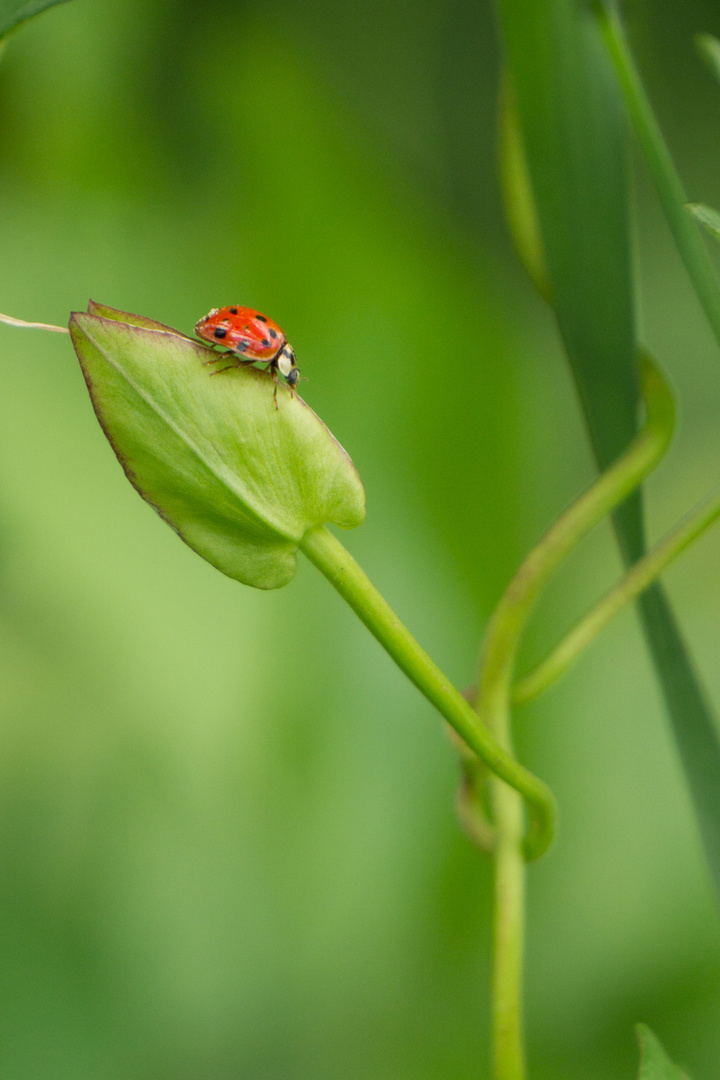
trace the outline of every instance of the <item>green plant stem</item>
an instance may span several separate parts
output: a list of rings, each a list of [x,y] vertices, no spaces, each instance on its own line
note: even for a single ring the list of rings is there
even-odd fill
[[[712,495],[631,568],[614,588],[588,613],[581,620],[537,667],[514,686],[512,696],[513,703],[523,703],[537,696],[563,675],[579,655],[618,612],[650,586],[672,561],[720,517],[720,493]]]
[[[699,228],[685,209],[687,198],[681,181],[643,86],[628,45],[620,19],[613,6],[598,3],[599,18],[604,38],[622,91],[629,116],[656,186],[662,207],[680,254],[717,341],[720,343],[720,287],[708,252]]]
[[[493,856],[495,848],[495,836],[493,827],[487,819],[483,807],[479,801],[479,790],[478,779],[479,775],[487,774],[487,770],[483,765],[481,771],[476,768],[471,771],[467,763],[463,763],[463,777],[456,796],[456,812],[460,823],[468,838],[481,850],[489,856]],[[474,761],[476,764],[478,760],[473,754]]]
[[[415,640],[360,567],[336,537],[324,527],[309,530],[300,546],[306,555],[327,578],[413,683],[438,710],[463,740],[486,764],[490,770],[500,776],[528,802],[531,820],[526,841],[526,853],[529,858],[537,857],[545,851],[554,835],[555,799],[544,783],[518,763],[479,720],[476,713]]]
[[[581,539],[629,495],[656,465],[666,450],[673,433],[675,412],[672,395],[659,370],[647,356],[643,356],[640,365],[641,386],[646,408],[645,424],[626,452],[581,495],[555,522],[521,565],[496,607],[485,636],[478,687],[477,710],[484,720],[487,709],[486,702],[495,700],[499,687],[506,687],[509,695],[513,667],[520,637],[538,597],[549,577]]]
[[[670,442],[674,425],[674,402],[662,375],[648,357],[643,357],[639,368],[646,409],[645,425],[628,450],[563,513],[525,560],[496,606],[483,642],[475,708],[482,721],[511,756],[510,701],[514,665],[519,641],[539,594],[551,574],[590,529],[622,502],[657,464]],[[525,1072],[522,1021],[522,980],[524,925],[524,863],[522,849],[522,805],[517,795],[495,773],[490,782],[494,834],[495,880],[493,967],[493,1052],[495,1080],[524,1080]]]
[[[525,1059],[523,1025],[523,976],[525,893],[525,862],[522,849],[523,815],[521,800],[517,793],[494,775],[489,779],[494,833],[493,971],[492,976],[492,1038],[494,1080],[525,1080]],[[507,687],[499,687],[495,702],[485,702],[485,716],[498,740],[509,753],[513,752],[511,737]]]
[[[550,305],[554,305],[533,191],[528,172],[527,161],[517,114],[517,109],[509,72],[506,67],[502,73],[499,91],[499,146],[500,172],[507,222],[521,260],[540,295]]]

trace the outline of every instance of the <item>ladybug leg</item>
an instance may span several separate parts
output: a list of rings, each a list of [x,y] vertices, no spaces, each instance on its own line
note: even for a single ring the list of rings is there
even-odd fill
[[[237,369],[240,365],[236,363],[233,363],[219,369],[216,369],[209,374],[212,376],[222,373],[229,370],[233,370]]]
[[[204,366],[207,366],[218,362],[218,361],[235,355],[233,351],[226,351],[219,353],[214,353],[210,358],[203,362]]]
[[[255,362],[251,360],[236,360],[236,361],[210,373],[211,375],[216,375],[229,370],[235,370],[243,367],[250,366]],[[234,355],[232,354],[224,354],[227,355]]]
[[[211,363],[215,363],[219,360],[231,357],[235,358],[233,362],[220,369],[211,372],[212,376],[228,370],[241,368],[246,366],[250,366],[254,364],[254,360],[250,359],[239,359],[237,355],[234,351],[228,351],[217,355],[213,359],[203,362],[206,366]]]
[[[275,410],[278,410],[277,394],[278,382],[277,366],[276,368],[275,357],[265,367],[265,372],[271,371],[274,384],[274,392],[273,397]]]

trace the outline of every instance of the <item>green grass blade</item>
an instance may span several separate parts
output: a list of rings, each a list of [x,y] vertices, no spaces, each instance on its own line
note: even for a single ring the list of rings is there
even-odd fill
[[[500,8],[507,58],[537,210],[557,317],[578,390],[598,467],[605,469],[627,445],[635,433],[637,397],[634,381],[635,329],[629,225],[626,130],[619,92],[596,16],[571,0],[501,0]],[[717,731],[665,595],[657,585],[643,595],[639,609],[693,799],[716,887],[720,890],[720,744]],[[637,561],[644,549],[642,506],[640,496],[630,499],[613,519],[619,544],[626,563]],[[707,257],[696,229],[682,205],[678,209]]]
[[[596,450],[603,465],[619,456],[635,433],[637,392],[634,373],[635,341],[628,222],[625,134],[621,108],[593,17],[579,12],[570,0],[550,0],[542,5],[530,0],[502,0],[501,7],[511,77],[555,300],[556,311]]]
[[[720,213],[712,208],[700,203],[687,203],[685,208],[716,240],[720,239]]]
[[[709,34],[698,34],[695,38],[695,44],[702,59],[704,60],[715,77],[720,81],[720,40]]]
[[[636,67],[621,23],[615,10],[601,6],[599,19],[603,34],[632,125],[653,178],[666,219],[688,274],[716,338],[720,344],[720,287],[708,252],[699,231],[685,209],[687,199],[684,188],[646,94]]]
[[[52,6],[65,1],[66,0],[0,0],[0,39],[24,21]]]
[[[639,1080],[688,1080],[686,1074],[671,1062],[658,1039],[650,1029],[644,1024],[637,1024],[636,1029],[641,1051],[641,1059]]]
[[[720,747],[714,719],[703,689],[695,672],[680,630],[664,590],[658,584],[640,596],[639,607],[644,633],[652,654],[668,711],[672,720],[678,749],[693,799],[694,807],[710,868],[716,887],[720,893]]]

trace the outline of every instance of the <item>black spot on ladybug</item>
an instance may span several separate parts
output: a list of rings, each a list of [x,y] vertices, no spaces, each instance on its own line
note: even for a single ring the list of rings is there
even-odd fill
[[[265,323],[267,322],[267,318],[263,315],[259,314],[255,316],[257,320],[262,322]]]
[[[271,328],[268,330],[270,336],[273,340],[277,338],[277,334],[275,330]]]
[[[270,346],[270,342],[267,338],[263,338],[262,340],[261,338],[261,345],[266,348]]]
[[[217,327],[214,331],[214,337],[221,340],[225,338],[227,333],[226,329],[222,327]]]
[[[244,352],[246,351],[248,347],[248,343],[243,341],[241,341],[236,347],[238,351]]]
[[[238,313],[238,309],[235,307],[231,307],[230,309],[230,313],[233,315],[237,315]]]

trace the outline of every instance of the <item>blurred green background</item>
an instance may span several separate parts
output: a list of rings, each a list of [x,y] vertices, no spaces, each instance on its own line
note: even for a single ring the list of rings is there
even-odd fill
[[[437,717],[308,563],[287,589],[264,595],[223,578],[185,547],[132,491],[96,424],[68,339],[0,328],[0,1075],[9,1080],[366,1080],[439,1080],[488,1076],[489,868],[454,823],[455,759]],[[497,46],[490,3],[446,0],[340,5],[324,0],[72,0],[31,21],[13,37],[0,67],[0,309],[17,317],[61,323],[90,297],[189,330],[211,306],[236,302],[264,309],[286,329],[308,380],[302,392],[354,457],[368,492],[368,521],[345,542],[437,661],[462,686],[472,680],[478,641],[492,605],[520,558],[593,471],[555,326],[522,274],[503,229],[494,153]],[[529,876],[528,1042],[535,1080],[630,1078],[637,1068],[632,1023],[646,1021],[696,1080],[717,1076],[720,1057],[720,935],[716,909],[669,732],[633,614],[627,612],[544,702],[517,715],[519,753],[558,793],[563,819],[558,843]],[[669,372],[682,402],[678,442],[649,488],[651,531],[656,537],[719,479],[719,360],[641,168],[636,170],[643,334]],[[720,32],[720,11],[712,0],[636,0],[627,17],[637,56],[692,198],[720,205],[720,91],[692,52],[693,32]],[[666,578],[709,692],[720,702],[718,536],[710,534]],[[527,655],[537,654],[619,571],[609,530],[600,529],[561,573],[536,617]]]

